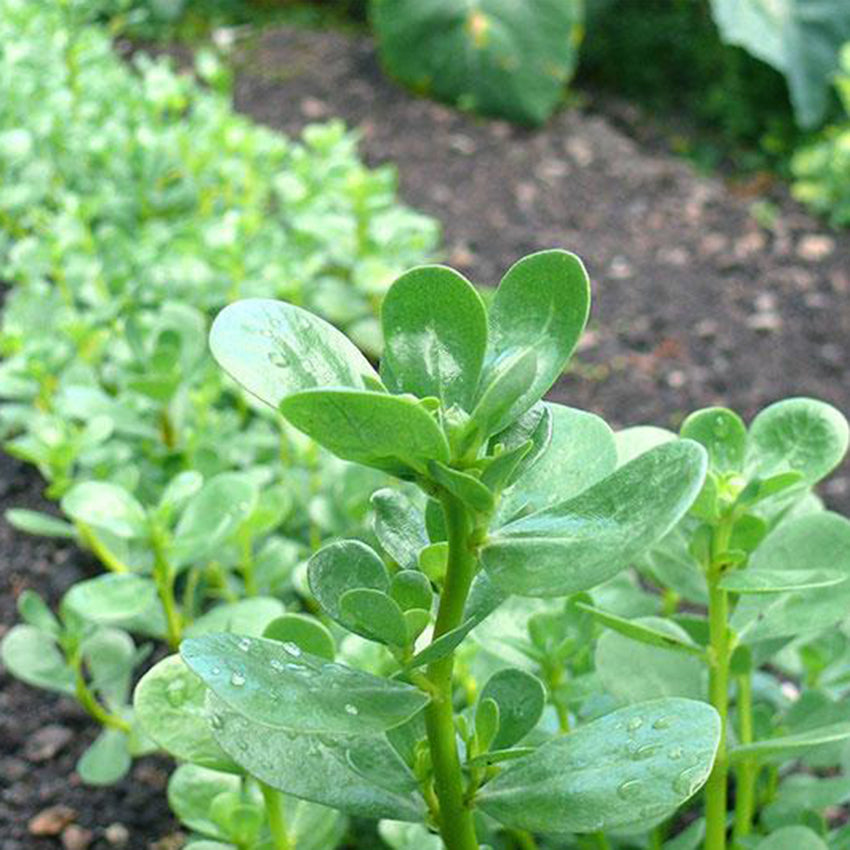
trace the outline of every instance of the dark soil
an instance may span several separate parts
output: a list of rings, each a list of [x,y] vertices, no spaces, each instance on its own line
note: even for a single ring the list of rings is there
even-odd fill
[[[850,412],[850,235],[831,233],[777,190],[756,221],[753,204],[759,196],[696,173],[684,162],[663,151],[649,117],[612,103],[563,110],[543,131],[530,132],[499,122],[486,122],[413,97],[383,76],[367,38],[280,29],[271,31],[241,53],[236,93],[239,110],[294,135],[308,123],[339,116],[361,132],[363,154],[372,165],[388,161],[398,164],[402,195],[409,204],[442,220],[445,229],[446,259],[478,282],[495,283],[512,261],[533,250],[555,246],[570,248],[584,258],[595,284],[592,321],[572,371],[555,391],[558,400],[597,411],[617,425],[648,423],[675,426],[688,411],[710,404],[725,404],[749,417],[774,399],[801,394],[822,398]],[[110,789],[82,787],[72,767],[94,734],[93,726],[72,702],[35,691],[0,673],[0,850],[56,850],[59,838],[32,838],[26,826],[35,813],[58,803],[74,808],[76,823],[92,832],[91,848],[107,848],[106,827],[119,822],[131,832],[127,848],[146,848],[175,830],[163,796],[166,763],[150,758],[136,763],[129,779]],[[14,596],[31,586],[55,604],[70,584],[92,571],[92,564],[73,547],[29,538],[0,521],[0,633],[15,621]],[[23,505],[46,510],[37,474],[11,459],[0,457],[0,509]],[[35,733],[50,723],[74,733],[53,760],[40,761]],[[846,463],[823,488],[830,505],[850,509],[850,467]]]

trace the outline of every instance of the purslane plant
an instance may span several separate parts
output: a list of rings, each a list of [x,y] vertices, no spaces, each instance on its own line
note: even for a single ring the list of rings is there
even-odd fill
[[[310,587],[324,614],[339,627],[386,647],[393,664],[382,677],[334,661],[298,633],[260,638],[223,633],[188,639],[180,646],[183,662],[208,686],[206,734],[241,768],[267,787],[358,815],[427,823],[438,829],[448,850],[479,848],[478,818],[492,819],[514,830],[588,834],[610,828],[641,829],[667,817],[698,790],[709,775],[722,728],[717,712],[704,702],[677,698],[654,700],[612,712],[563,736],[528,737],[544,708],[544,686],[534,675],[507,667],[491,677],[471,704],[455,691],[454,658],[467,633],[510,597],[559,598],[589,590],[613,577],[678,523],[699,493],[706,471],[706,450],[689,439],[661,445],[618,468],[613,434],[599,418],[538,401],[562,372],[585,324],[589,307],[589,282],[578,258],[563,251],[546,251],[522,259],[505,274],[488,312],[472,284],[445,266],[417,267],[392,284],[383,307],[384,354],[379,374],[339,331],[295,305],[260,299],[238,302],[222,311],[211,332],[211,349],[221,365],[255,396],[280,410],[290,423],[339,456],[414,483],[428,498],[424,512],[392,491],[377,494],[379,539],[399,568],[391,574],[378,552],[360,541],[338,541],[316,552],[307,568]],[[164,665],[181,664],[172,657],[154,668],[139,686],[137,701]],[[275,847],[288,847],[285,830],[269,823]],[[153,711],[149,735],[164,738]]]

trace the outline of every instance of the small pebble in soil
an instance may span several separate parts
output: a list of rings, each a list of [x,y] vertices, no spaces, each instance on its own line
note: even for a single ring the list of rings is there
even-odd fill
[[[820,261],[831,255],[835,250],[835,241],[833,237],[822,234],[809,234],[801,237],[797,247],[797,253],[800,258],[807,261],[815,262]]]
[[[66,727],[56,724],[49,724],[32,735],[27,741],[24,748],[24,757],[31,762],[36,763],[50,760],[66,747],[73,737],[73,732]]]
[[[28,830],[32,836],[58,836],[64,828],[74,821],[77,816],[77,812],[68,806],[59,804],[42,810],[31,819],[28,824]]]
[[[87,850],[93,839],[93,832],[76,824],[71,824],[64,829],[61,836],[61,839],[64,850]]]
[[[106,827],[104,831],[104,837],[108,844],[117,848],[122,848],[128,843],[130,836],[128,828],[123,823],[113,823]]]

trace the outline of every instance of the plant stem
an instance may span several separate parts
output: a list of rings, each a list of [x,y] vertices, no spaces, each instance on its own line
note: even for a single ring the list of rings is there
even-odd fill
[[[264,800],[274,850],[294,850],[294,844],[286,828],[284,798],[281,792],[260,781],[260,787]]]
[[[112,554],[101,542],[97,537],[91,527],[84,523],[77,521],[75,525],[81,540],[108,570],[117,573],[123,573],[130,572],[129,567]]]
[[[727,745],[727,730],[729,699],[729,668],[731,652],[728,623],[729,615],[728,593],[719,586],[723,576],[723,558],[728,548],[732,520],[722,521],[713,537],[711,559],[707,572],[710,651],[709,655],[710,671],[709,689],[710,701],[721,717],[721,732],[717,755],[712,771],[706,784],[706,831],[705,846],[711,850],[725,850],[726,842],[728,764]]]
[[[435,791],[440,804],[439,815],[440,832],[447,850],[479,850],[471,808],[466,804],[462,770],[457,747],[452,699],[452,680],[454,657],[452,653],[429,665],[427,673],[434,689],[431,701],[425,709],[425,720],[433,767]],[[446,577],[434,630],[433,641],[460,625],[468,592],[475,572],[476,560],[470,544],[471,528],[470,518],[462,502],[446,493],[441,499],[445,516],[448,538],[448,557]]]
[[[172,649],[177,649],[182,638],[182,619],[174,598],[174,572],[163,551],[164,547],[160,533],[155,529],[151,535],[151,540],[154,553],[154,567],[153,574],[159,596],[166,616],[167,638],[169,644]]]
[[[740,764],[736,771],[737,778],[734,839],[736,843],[750,833],[755,807],[755,795],[758,766],[754,760],[747,759]],[[752,688],[751,674],[745,673],[737,677],[737,690],[738,694],[737,709],[739,720],[739,737],[741,745],[753,742]]]
[[[104,727],[118,730],[128,734],[131,730],[130,724],[121,717],[110,712],[99,702],[89,687],[82,672],[82,662],[78,653],[75,653],[69,660],[75,676],[75,694],[77,699],[89,715]]]

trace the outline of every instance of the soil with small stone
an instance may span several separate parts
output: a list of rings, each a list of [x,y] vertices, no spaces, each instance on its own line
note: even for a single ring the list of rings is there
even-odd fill
[[[583,257],[593,280],[593,316],[572,368],[553,393],[558,400],[598,412],[616,425],[648,423],[676,427],[687,412],[706,405],[728,405],[749,418],[770,401],[797,394],[822,398],[850,413],[850,234],[833,233],[790,200],[782,187],[770,187],[770,207],[752,205],[764,197],[715,177],[702,176],[659,146],[652,119],[631,107],[588,97],[589,107],[564,109],[543,130],[531,131],[468,116],[411,95],[383,76],[368,38],[276,28],[240,48],[236,88],[236,107],[258,120],[295,136],[307,123],[340,117],[361,133],[363,155],[371,165],[394,161],[398,167],[402,197],[412,206],[437,217],[444,226],[445,259],[479,283],[495,283],[511,263],[528,252],[558,245]],[[109,789],[83,787],[73,770],[76,760],[95,734],[93,726],[71,701],[28,688],[0,670],[0,850],[99,850],[114,848],[171,850],[178,842],[164,796],[168,762],[149,758],[136,763],[128,779]],[[0,521],[0,634],[15,621],[14,597],[31,586],[55,604],[71,583],[96,571],[92,561],[72,546],[29,538]],[[41,495],[43,484],[29,467],[0,456],[0,510],[17,505],[51,510]],[[844,464],[821,489],[829,504],[846,512],[850,507],[850,465]]]

